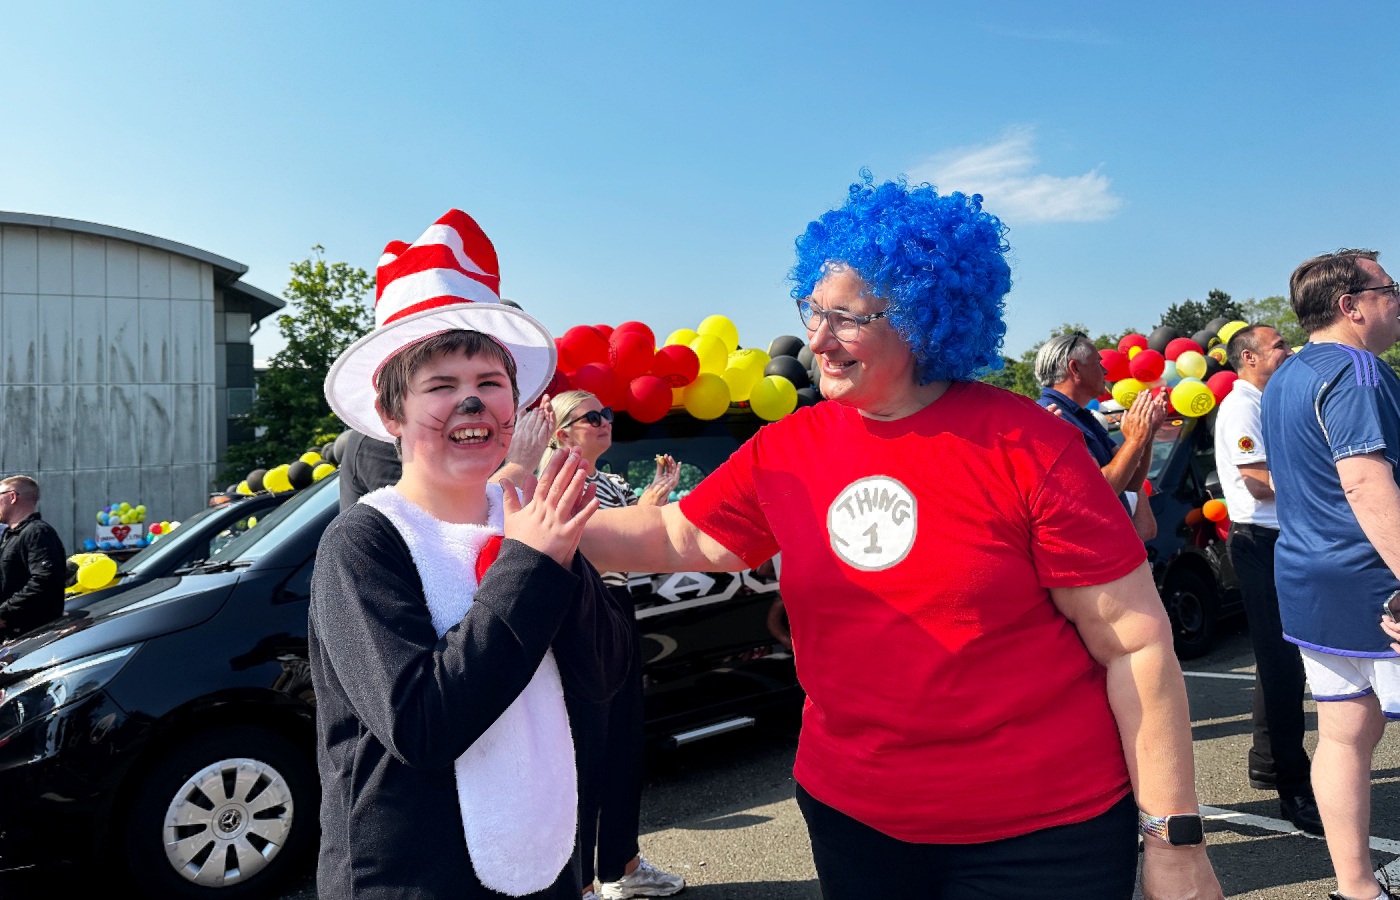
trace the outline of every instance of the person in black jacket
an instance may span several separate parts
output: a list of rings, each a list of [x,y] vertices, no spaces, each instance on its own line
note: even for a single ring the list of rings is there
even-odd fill
[[[310,603],[309,650],[317,703],[318,762],[323,789],[318,897],[579,898],[581,885],[575,842],[578,800],[570,708],[590,709],[616,692],[630,657],[631,623],[577,549],[583,524],[596,509],[577,454],[559,454],[523,493],[509,482],[487,483],[506,455],[520,408],[541,394],[554,367],[553,341],[535,320],[481,297],[468,280],[495,291],[493,251],[473,221],[450,212],[413,247],[392,245],[380,269],[379,327],[340,357],[327,377],[326,394],[336,414],[361,433],[396,443],[404,465],[399,483],[367,494],[332,522],[319,546]],[[477,302],[444,303],[443,290],[476,295]]]
[[[42,519],[37,509],[41,493],[35,480],[27,476],[14,476],[0,481],[0,523],[6,526],[0,537],[0,641],[8,640],[56,619],[62,614],[66,574],[66,555],[62,542],[54,528]]]

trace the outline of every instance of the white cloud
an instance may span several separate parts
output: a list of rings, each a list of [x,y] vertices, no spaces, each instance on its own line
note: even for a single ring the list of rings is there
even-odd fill
[[[1111,218],[1126,202],[1111,191],[1111,180],[1096,167],[1081,175],[1057,176],[1035,172],[1034,129],[1027,126],[1017,126],[1007,130],[997,142],[982,146],[957,149],[938,154],[911,168],[907,174],[911,184],[926,181],[937,186],[941,193],[953,190],[983,194],[987,209],[1011,224],[1055,222],[1093,222]]]

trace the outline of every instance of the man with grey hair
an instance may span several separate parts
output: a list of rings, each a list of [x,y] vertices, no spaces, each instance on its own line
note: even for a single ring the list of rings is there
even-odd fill
[[[1165,419],[1166,401],[1142,391],[1124,415],[1119,426],[1124,439],[1121,446],[1115,445],[1108,432],[1087,407],[1088,403],[1106,392],[1106,375],[1097,348],[1082,331],[1052,337],[1038,351],[1034,366],[1035,374],[1043,389],[1038,403],[1077,427],[1083,433],[1088,449],[1121,500],[1125,491],[1141,489],[1151,463],[1153,441],[1157,430]]]
[[[11,639],[57,618],[62,614],[66,576],[66,553],[57,532],[37,512],[40,493],[36,481],[28,476],[13,476],[0,481],[0,523],[6,526],[0,537],[0,642]]]

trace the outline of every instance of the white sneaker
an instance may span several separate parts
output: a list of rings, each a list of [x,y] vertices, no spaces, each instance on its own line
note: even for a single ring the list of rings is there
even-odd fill
[[[643,857],[639,857],[639,864],[635,870],[618,881],[602,883],[600,887],[601,900],[625,900],[636,897],[661,897],[670,896],[679,892],[686,886],[683,877],[665,872],[653,866]]]

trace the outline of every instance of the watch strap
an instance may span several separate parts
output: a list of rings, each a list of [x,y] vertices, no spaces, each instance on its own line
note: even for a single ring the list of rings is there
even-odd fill
[[[1173,816],[1152,816],[1139,809],[1138,817],[1140,830],[1143,835],[1155,837],[1167,843],[1176,845],[1182,842],[1173,842],[1170,837],[1168,818],[1182,818],[1195,819],[1199,825],[1197,833],[1203,833],[1203,823],[1200,815],[1195,813],[1189,814],[1180,814]],[[1192,844],[1200,842],[1195,840]]]

